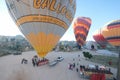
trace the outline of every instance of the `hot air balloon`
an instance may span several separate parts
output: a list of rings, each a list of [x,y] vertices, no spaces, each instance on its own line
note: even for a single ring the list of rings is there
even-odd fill
[[[76,7],[76,1],[74,0],[6,0],[6,2],[8,9],[9,12],[14,21],[17,25],[20,30],[27,39],[31,44],[33,47],[37,52],[40,57],[45,57],[49,51],[51,51],[65,32],[69,27],[73,19],[75,13]]]
[[[75,20],[73,25],[75,37],[77,42],[79,46],[81,46],[85,43],[86,39],[87,36],[91,25],[91,19],[87,17],[77,17]]]
[[[107,44],[107,41],[104,37],[101,32],[101,29],[98,30],[97,29],[93,35],[94,40],[103,48],[105,48]]]
[[[113,21],[107,24],[103,29],[102,33],[105,38],[111,45],[116,46],[120,46],[120,20],[117,20]]]
[[[118,67],[118,68],[117,72],[118,70],[117,75],[117,80],[120,80],[120,20],[114,20],[105,25],[102,31],[102,33],[105,38],[110,44],[114,46],[118,49],[119,54],[118,65],[117,63]]]

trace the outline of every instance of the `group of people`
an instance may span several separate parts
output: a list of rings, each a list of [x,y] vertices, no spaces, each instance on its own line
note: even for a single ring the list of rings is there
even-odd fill
[[[49,60],[45,58],[43,58],[40,60],[36,54],[34,57],[33,55],[32,62],[33,66],[40,66],[48,63]]]
[[[44,58],[43,57],[40,61],[40,58],[36,55],[32,57],[32,64],[34,67],[37,66],[43,65],[48,63],[50,61],[48,59]],[[28,60],[24,58],[23,58],[21,62],[21,64],[27,64],[28,62]]]
[[[75,58],[73,58],[73,63],[69,63],[69,66],[68,66],[70,70],[76,69],[77,73],[79,71],[79,67],[78,67],[80,62],[80,55],[78,55],[78,60],[79,62],[76,63]]]
[[[75,68],[75,63],[71,64],[70,62],[69,65],[69,69],[72,70]]]
[[[90,72],[102,73],[109,74],[114,74],[112,73],[110,68],[107,69],[105,66],[105,68],[101,68],[97,65],[95,65],[95,68],[91,68],[87,67],[83,70]]]

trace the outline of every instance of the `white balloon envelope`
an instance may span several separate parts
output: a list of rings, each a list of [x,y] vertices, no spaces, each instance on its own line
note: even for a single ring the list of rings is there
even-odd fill
[[[6,3],[10,14],[14,21],[17,25],[20,30],[24,35],[27,39],[32,45],[37,52],[40,57],[45,57],[48,52],[56,45],[59,40],[63,35],[65,32],[69,27],[74,17],[75,12],[76,8],[76,1],[74,0],[6,0]]]

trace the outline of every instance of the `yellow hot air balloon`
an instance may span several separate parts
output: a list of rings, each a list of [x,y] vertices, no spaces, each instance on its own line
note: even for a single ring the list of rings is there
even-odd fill
[[[103,27],[102,33],[103,35],[110,44],[114,46],[120,46],[120,20],[115,20],[113,21],[112,21],[105,25],[105,27]]]
[[[6,0],[6,3],[10,14],[20,30],[24,35],[27,39],[32,45],[37,52],[40,57],[45,57],[48,52],[56,45],[59,40],[63,35],[65,32],[69,27],[73,19],[75,13],[76,7],[76,1],[74,0]]]
[[[105,27],[103,27],[102,33],[105,38],[109,43],[117,48],[119,53],[118,60],[118,64],[117,62],[118,67],[117,72],[117,80],[120,80],[120,19],[118,20],[114,20],[105,25]]]

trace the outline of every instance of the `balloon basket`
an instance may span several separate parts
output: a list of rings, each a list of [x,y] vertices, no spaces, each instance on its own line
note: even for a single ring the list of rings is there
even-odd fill
[[[41,66],[49,63],[49,60],[48,59],[45,59],[41,60],[38,62],[38,66]]]

